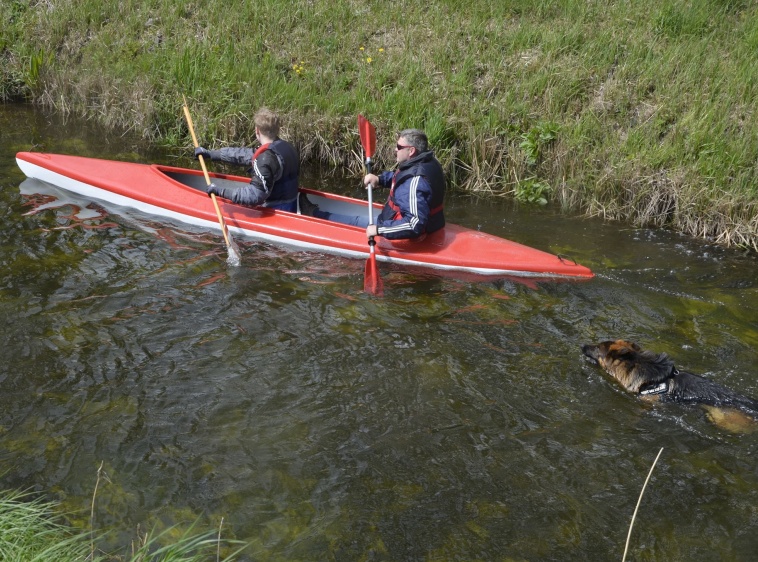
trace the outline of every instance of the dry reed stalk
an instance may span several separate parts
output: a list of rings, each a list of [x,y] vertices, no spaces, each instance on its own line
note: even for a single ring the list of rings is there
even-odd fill
[[[627,537],[626,544],[622,560],[622,562],[626,560],[632,530],[635,520],[645,489],[652,474],[654,468],[660,456],[663,451],[663,448],[661,448],[652,465],[643,486],[638,499],[633,515],[630,525]]]
[[[475,135],[467,145],[466,150],[457,151],[451,160],[442,162],[446,170],[450,170],[449,175],[460,178],[458,187],[466,191],[483,192],[492,195],[506,195],[509,191],[504,188],[507,184],[506,179],[509,175],[509,162],[513,165],[513,174],[517,176],[522,171],[520,166],[510,156],[515,149],[508,143],[495,136]]]
[[[94,510],[96,498],[102,471],[104,461],[102,461],[97,471],[96,483],[94,488],[92,500],[91,504],[90,521],[91,547],[91,559],[94,560],[94,552],[95,548],[94,543]],[[106,480],[108,475],[105,475]]]
[[[217,540],[217,562],[221,561],[220,560],[220,547],[221,533],[221,529],[223,525],[224,518],[222,517],[220,522]]]

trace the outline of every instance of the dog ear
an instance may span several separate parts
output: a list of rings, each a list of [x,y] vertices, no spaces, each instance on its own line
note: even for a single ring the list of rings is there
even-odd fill
[[[635,343],[622,340],[617,340],[611,347],[610,351],[617,357],[623,357],[633,355],[641,350]]]

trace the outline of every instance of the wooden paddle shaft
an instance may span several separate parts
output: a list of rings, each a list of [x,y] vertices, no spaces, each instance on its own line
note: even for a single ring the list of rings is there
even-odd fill
[[[228,247],[232,245],[227,230],[221,211],[214,193],[210,194],[220,224],[222,228],[223,236]],[[193,142],[195,148],[199,147],[199,143],[197,139],[192,119],[185,98],[183,108]],[[198,155],[198,159],[201,165],[207,185],[212,184],[202,155]]]
[[[193,142],[195,148],[199,147],[199,143],[196,135],[192,119],[185,99],[183,108]],[[211,184],[211,181],[202,155],[199,155],[198,158],[200,162],[205,178],[207,186]]]

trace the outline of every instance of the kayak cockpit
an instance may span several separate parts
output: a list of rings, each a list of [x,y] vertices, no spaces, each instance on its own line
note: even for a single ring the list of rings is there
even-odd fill
[[[329,194],[309,189],[301,189],[301,192],[307,193],[308,198],[323,210],[334,213],[349,215],[367,215],[367,202],[333,194]],[[203,172],[159,165],[152,165],[156,170],[164,176],[182,185],[205,193],[207,184]],[[214,173],[210,173],[210,179],[214,184],[221,188],[231,187],[236,188],[249,184],[249,179],[243,177]],[[375,205],[374,214],[374,222],[381,210],[381,206]]]
[[[207,184],[204,176],[202,172],[156,165],[155,168],[163,175],[181,184],[194,189],[205,192]],[[211,174],[211,181],[219,187],[237,187],[249,183],[249,180],[232,176],[227,176],[219,174]]]

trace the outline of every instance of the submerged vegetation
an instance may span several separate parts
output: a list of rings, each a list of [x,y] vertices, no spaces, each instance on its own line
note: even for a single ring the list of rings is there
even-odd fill
[[[580,0],[515,0],[508,2],[442,0],[384,3],[349,0],[276,1],[194,2],[187,0],[7,0],[0,8],[3,26],[0,38],[0,99],[26,99],[53,109],[87,116],[112,126],[136,130],[149,141],[187,148],[190,142],[181,114],[181,94],[190,98],[200,138],[207,144],[250,143],[254,137],[250,116],[258,106],[268,105],[286,116],[286,136],[297,144],[304,158],[361,170],[355,118],[361,112],[378,126],[380,162],[391,163],[394,132],[408,126],[425,128],[454,185],[532,203],[553,200],[566,209],[642,225],[668,227],[694,236],[758,249],[758,56],[758,4],[745,0],[603,2]]]

